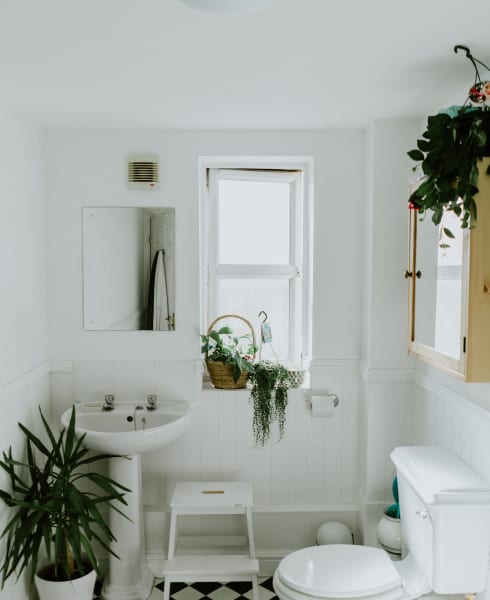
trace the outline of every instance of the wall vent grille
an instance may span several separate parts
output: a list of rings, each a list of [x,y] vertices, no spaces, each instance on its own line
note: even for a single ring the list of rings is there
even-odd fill
[[[150,190],[159,189],[159,165],[157,157],[153,155],[131,157],[128,163],[128,185],[131,189]]]

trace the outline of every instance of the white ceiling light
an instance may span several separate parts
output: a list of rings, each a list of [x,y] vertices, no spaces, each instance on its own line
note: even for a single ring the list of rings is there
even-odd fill
[[[248,14],[261,11],[268,7],[278,0],[182,0],[183,3],[191,8],[205,12],[221,15],[239,15]]]

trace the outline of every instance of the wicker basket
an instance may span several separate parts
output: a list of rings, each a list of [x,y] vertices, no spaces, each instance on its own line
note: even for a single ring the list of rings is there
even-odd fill
[[[248,371],[243,370],[240,376],[235,383],[233,379],[233,365],[227,365],[219,361],[211,361],[206,354],[205,361],[212,383],[216,388],[223,389],[241,389],[245,388],[248,377]],[[228,318],[234,318],[242,320],[249,328],[251,332],[253,345],[256,346],[256,340],[254,331],[250,322],[246,319],[238,315],[228,314],[216,318],[210,325],[208,329],[208,335],[218,321]]]
[[[304,381],[305,373],[304,369],[297,367],[289,367],[288,370],[289,383],[291,388],[297,388],[302,385]]]

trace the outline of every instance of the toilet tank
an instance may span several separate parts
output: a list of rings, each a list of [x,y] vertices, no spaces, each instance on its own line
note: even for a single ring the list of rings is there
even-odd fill
[[[390,455],[397,471],[403,540],[406,548],[434,591],[447,594],[481,592],[486,585],[490,546],[490,485],[447,448],[431,446],[397,447]]]

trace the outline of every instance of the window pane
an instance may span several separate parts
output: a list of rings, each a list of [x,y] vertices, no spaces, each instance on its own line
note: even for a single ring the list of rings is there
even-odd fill
[[[286,360],[288,356],[289,334],[289,280],[285,279],[268,280],[262,279],[220,279],[218,283],[218,314],[237,314],[248,319],[254,328],[258,345],[260,340],[260,327],[263,317],[258,318],[258,314],[262,309],[267,313],[269,322],[272,328],[272,346],[279,359]],[[263,359],[274,359],[274,353],[267,343],[262,354]]]
[[[221,180],[219,186],[219,262],[223,264],[290,264],[290,184],[282,182],[260,182]]]

